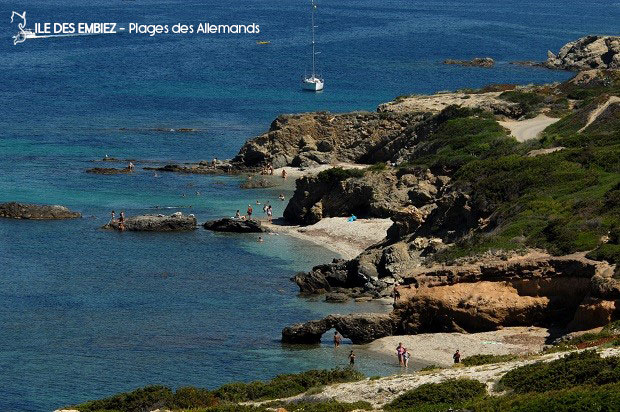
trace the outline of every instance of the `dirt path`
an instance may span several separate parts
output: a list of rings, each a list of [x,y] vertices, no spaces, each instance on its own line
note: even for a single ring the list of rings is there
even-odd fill
[[[524,142],[538,137],[542,131],[552,124],[560,120],[559,118],[551,118],[545,115],[540,115],[535,118],[519,121],[506,121],[498,122],[500,125],[510,130],[512,135],[520,142]]]
[[[579,133],[583,132],[586,128],[590,126],[611,104],[620,102],[620,97],[614,96],[613,96],[608,99],[608,101],[600,106],[589,115],[588,121],[584,127],[579,130]]]

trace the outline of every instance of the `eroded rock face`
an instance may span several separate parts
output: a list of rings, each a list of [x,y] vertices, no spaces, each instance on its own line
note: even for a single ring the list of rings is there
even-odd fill
[[[203,227],[208,230],[223,232],[246,233],[259,233],[266,232],[266,229],[261,226],[261,222],[259,220],[251,219],[242,219],[224,218],[204,223]]]
[[[401,298],[396,305],[394,315],[401,321],[399,329],[406,333],[450,331],[473,332],[493,330],[505,326],[556,326],[574,329],[588,329],[606,324],[617,315],[615,291],[619,282],[613,278],[613,272],[608,264],[589,260],[580,255],[571,255],[563,257],[537,256],[531,257],[515,257],[505,261],[489,261],[477,264],[440,267],[429,269],[418,268],[402,275],[401,284],[410,286],[398,287]]]
[[[337,330],[343,337],[348,338],[355,344],[361,344],[368,343],[379,338],[392,335],[396,333],[395,322],[391,315],[387,314],[367,313],[357,313],[346,315],[330,315],[324,319],[311,321],[304,323],[300,323],[287,327],[282,330],[282,341],[286,343],[294,343],[313,344],[320,343],[321,336],[329,330],[333,328]]]
[[[436,177],[427,170],[402,170],[390,169],[379,173],[368,172],[362,177],[348,179],[328,185],[315,176],[302,177],[296,181],[296,189],[284,212],[285,219],[290,222],[304,225],[313,224],[326,217],[340,217],[354,215],[361,217],[394,218],[402,215],[413,202],[423,208],[427,205],[432,204],[450,178],[444,177]],[[424,218],[426,212],[420,212],[419,220]],[[414,228],[420,227],[421,222]]]
[[[184,215],[179,212],[168,216],[162,215],[149,215],[135,216],[126,218],[123,227],[118,220],[112,221],[102,227],[104,229],[136,231],[162,232],[177,231],[187,231],[196,229],[198,223],[194,215]]]
[[[0,204],[0,218],[26,219],[35,220],[51,220],[70,219],[82,217],[80,213],[71,211],[66,207],[58,205],[41,205],[27,204],[12,202]]]
[[[416,113],[398,114],[384,114],[365,112],[341,114],[332,114],[323,112],[279,116],[271,125],[269,131],[245,143],[237,156],[233,159],[233,163],[242,167],[259,167],[270,163],[276,168],[286,166],[298,166],[305,167],[336,162],[374,163],[388,160],[394,153],[401,138],[411,134],[411,128],[428,116]]]
[[[620,69],[620,37],[616,36],[585,36],[562,47],[557,55],[549,51],[548,54],[548,59],[544,66],[550,68],[580,71],[584,70],[599,69]]]

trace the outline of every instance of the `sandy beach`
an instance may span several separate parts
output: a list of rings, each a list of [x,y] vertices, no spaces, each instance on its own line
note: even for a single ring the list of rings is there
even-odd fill
[[[366,248],[384,239],[387,230],[393,222],[389,219],[359,219],[353,222],[349,222],[347,217],[325,218],[315,224],[306,226],[288,225],[281,218],[270,222],[263,222],[264,226],[274,232],[288,235],[321,245],[337,253],[344,259],[352,259],[359,255]]]
[[[489,354],[498,355],[511,354],[522,355],[541,352],[550,333],[547,329],[536,327],[508,327],[495,331],[469,334],[457,333],[441,333],[395,336],[391,336],[379,339],[365,346],[368,350],[383,354],[395,356],[396,348],[400,342],[409,349],[413,357],[438,366],[448,366],[452,364],[452,356],[458,348],[463,357],[481,354]]]

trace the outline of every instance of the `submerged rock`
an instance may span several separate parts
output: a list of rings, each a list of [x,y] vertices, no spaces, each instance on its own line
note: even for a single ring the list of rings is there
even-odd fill
[[[194,215],[184,215],[179,212],[168,216],[162,215],[145,215],[129,217],[125,219],[124,228],[121,228],[120,222],[117,220],[112,221],[102,227],[104,229],[138,231],[152,231],[156,232],[177,231],[187,231],[196,229],[197,225],[197,221]]]
[[[268,231],[264,228],[263,228],[259,220],[251,219],[222,218],[217,220],[205,222],[203,227],[208,230],[223,232],[246,233],[260,233]]]
[[[267,188],[276,187],[280,183],[274,178],[257,177],[256,176],[247,179],[239,186],[244,189]]]
[[[464,66],[483,67],[493,67],[495,63],[494,59],[488,57],[483,58],[475,58],[471,60],[462,60],[446,59],[443,63],[447,65],[460,65]]]
[[[12,202],[0,204],[0,217],[5,218],[21,219],[40,220],[49,220],[70,219],[82,217],[80,213],[71,211],[66,207],[58,205],[41,205],[27,204]]]
[[[108,175],[121,174],[129,174],[133,172],[133,170],[127,167],[128,168],[121,168],[123,169],[115,168],[101,168],[97,167],[95,168],[91,168],[86,170],[87,173],[98,174]]]

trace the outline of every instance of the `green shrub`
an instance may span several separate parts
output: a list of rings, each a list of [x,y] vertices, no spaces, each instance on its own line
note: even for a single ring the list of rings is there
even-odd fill
[[[290,412],[343,412],[348,412],[358,410],[372,410],[374,409],[370,403],[364,401],[360,401],[352,403],[340,402],[333,400],[332,401],[322,402],[302,402],[283,405],[286,410]]]
[[[620,400],[620,384],[615,384],[600,386],[581,386],[569,389],[542,393],[516,394],[511,394],[498,397],[491,396],[486,398],[469,402],[464,405],[464,409],[476,412],[494,412],[499,411],[526,412],[540,412],[544,411],[555,412],[611,412],[619,410]]]
[[[388,167],[387,166],[386,162],[378,162],[370,166],[365,169],[366,172],[381,172],[387,170]]]
[[[296,374],[279,375],[267,382],[233,383],[224,385],[213,391],[191,387],[179,388],[174,394],[169,388],[161,386],[150,386],[100,400],[90,401],[74,407],[82,412],[99,412],[108,411],[139,412],[161,408],[178,409],[186,409],[205,408],[209,411],[222,412],[242,410],[253,411],[263,411],[263,408],[253,409],[236,409],[228,403],[281,398],[301,394],[311,388],[321,387],[328,384],[349,382],[364,379],[364,375],[352,369],[335,369],[330,371],[322,370],[313,370]]]
[[[466,366],[475,366],[487,364],[506,362],[514,360],[518,358],[516,355],[509,354],[503,355],[488,355],[483,354],[479,355],[475,355],[463,358],[461,363]]]
[[[90,401],[75,407],[81,412],[110,411],[135,412],[140,412],[153,410],[167,406],[173,403],[173,393],[169,388],[162,386],[149,386],[126,393],[118,394],[111,397],[100,400]]]
[[[214,394],[206,389],[191,387],[181,387],[175,392],[173,400],[169,407],[186,409],[193,408],[198,408],[215,406],[218,402],[218,400],[214,395]]]
[[[266,382],[257,381],[248,383],[233,383],[224,385],[212,393],[218,398],[225,401],[236,402],[282,398],[296,395],[304,392],[313,387],[337,383],[356,381],[364,378],[363,374],[353,369],[336,369],[331,371],[319,370],[313,370],[297,374],[289,374],[277,376],[271,380]]]
[[[594,350],[571,353],[557,360],[549,362],[540,362],[520,367],[510,371],[499,380],[499,389],[510,389],[517,393],[540,392],[570,388],[575,386],[587,384],[603,384],[620,382],[620,357],[601,358]]]
[[[468,379],[453,379],[438,383],[434,383],[424,384],[399,396],[393,401],[384,407],[387,410],[401,410],[413,408],[420,408],[438,405],[443,408],[444,406],[453,407],[458,407],[466,401],[481,397],[487,393],[486,389],[486,385],[476,380]]]
[[[510,91],[507,91],[500,94],[500,98],[510,102],[517,103],[527,115],[533,115],[535,111],[539,110],[541,108],[545,98],[541,95],[533,92],[526,92],[518,90],[514,90]]]

